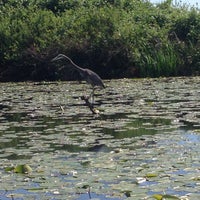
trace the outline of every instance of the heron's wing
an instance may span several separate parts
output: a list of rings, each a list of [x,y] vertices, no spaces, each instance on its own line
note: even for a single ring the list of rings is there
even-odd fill
[[[89,83],[94,87],[95,86],[99,86],[104,88],[105,87],[102,80],[98,74],[93,71],[89,69],[87,69],[87,80],[85,80]]]

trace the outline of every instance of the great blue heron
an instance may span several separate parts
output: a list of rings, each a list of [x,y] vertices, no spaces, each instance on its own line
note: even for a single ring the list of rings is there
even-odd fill
[[[94,95],[94,91],[96,87],[103,88],[105,88],[105,86],[102,80],[99,76],[99,75],[95,73],[95,72],[91,70],[86,68],[82,68],[76,64],[67,56],[63,54],[61,54],[57,55],[54,59],[53,57],[52,61],[62,60],[60,59],[66,59],[70,61],[73,66],[75,70],[77,70],[83,79],[88,83],[92,85],[92,92],[90,96],[92,95],[92,99]]]

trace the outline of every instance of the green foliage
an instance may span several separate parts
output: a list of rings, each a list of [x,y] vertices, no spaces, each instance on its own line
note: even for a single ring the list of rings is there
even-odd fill
[[[9,167],[6,167],[5,170],[7,172],[14,171],[12,172],[23,174],[27,174],[32,172],[32,168],[27,164],[20,164],[14,167],[12,166]]]
[[[48,61],[58,53],[65,53],[75,59],[77,63],[83,66],[95,66],[94,70],[99,73],[102,77],[109,78],[117,77],[150,76],[156,77],[161,76],[186,75],[199,74],[200,58],[199,48],[200,30],[200,15],[197,9],[190,9],[172,7],[170,0],[156,6],[144,0],[135,0],[131,1],[127,0],[91,0],[87,1],[77,0],[65,0],[61,1],[57,0],[10,0],[1,2],[0,13],[0,41],[1,45],[0,52],[0,74],[1,80],[22,80],[39,79],[37,80],[49,79],[54,80],[59,78],[64,79],[63,75]],[[21,75],[16,79],[16,73]],[[67,71],[67,77],[71,77],[69,73]]]
[[[189,73],[198,75],[200,71],[200,53],[199,49],[200,45],[200,15],[196,10],[192,9],[190,12],[186,12],[184,15],[180,16],[175,20],[170,29],[170,33],[171,37],[173,35],[170,39],[171,42],[173,42],[175,49],[179,56],[182,60],[182,69],[181,67],[179,73],[186,75]]]
[[[151,77],[164,76],[162,75],[169,76],[176,76],[178,73],[178,66],[180,66],[181,62],[178,56],[171,43],[167,44],[165,44],[161,47],[158,47],[153,51],[150,49],[144,49],[141,59],[143,63],[143,64],[140,71],[141,76],[147,76]]]
[[[190,42],[195,43],[199,41],[200,37],[200,15],[196,10],[192,10],[189,12],[177,19],[176,20],[171,29],[175,32],[176,32],[177,37],[181,40],[185,42]]]
[[[154,199],[159,200],[164,200],[162,199],[167,200],[179,200],[181,199],[177,197],[172,195],[164,194],[166,195],[158,194],[154,194],[153,197]]]

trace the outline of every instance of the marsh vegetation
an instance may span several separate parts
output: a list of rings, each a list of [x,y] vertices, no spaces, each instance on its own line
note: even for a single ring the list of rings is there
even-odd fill
[[[184,75],[198,75],[200,70],[200,54],[199,49],[200,27],[200,16],[198,8],[190,8],[183,6],[175,6],[171,5],[172,0],[167,0],[163,3],[156,6],[145,0],[98,0],[87,0],[89,1],[75,0],[62,1],[54,0],[9,0],[0,2],[0,41],[1,45],[0,52],[0,81],[46,80],[73,80],[77,78],[77,74],[73,73],[68,66],[62,70],[49,62],[53,57],[59,53],[64,53],[73,59],[79,65],[83,67],[89,67],[98,73],[102,78],[147,77],[171,76]]]

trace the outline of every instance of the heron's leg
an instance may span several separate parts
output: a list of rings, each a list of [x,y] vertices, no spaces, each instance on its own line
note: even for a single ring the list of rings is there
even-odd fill
[[[91,103],[94,104],[94,96],[95,86],[94,88],[93,86],[92,91],[90,95]]]

